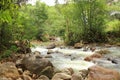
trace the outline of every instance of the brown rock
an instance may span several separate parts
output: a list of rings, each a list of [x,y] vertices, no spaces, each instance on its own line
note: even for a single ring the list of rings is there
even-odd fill
[[[110,53],[110,51],[106,49],[103,49],[95,52],[98,53],[102,55],[109,53]]]
[[[32,78],[31,77],[27,75],[24,75],[22,76],[23,80],[32,80]]]
[[[81,74],[82,73],[74,73],[72,76],[71,80],[83,80],[83,78]]]
[[[96,54],[93,54],[90,56],[85,57],[84,60],[86,61],[90,61],[94,59],[95,58],[101,58],[102,56],[102,55],[98,53],[94,53]]]
[[[7,62],[7,63],[0,64],[0,77],[4,77],[9,78],[16,79],[20,76],[18,71],[14,63],[11,62]]]
[[[54,53],[52,50],[48,49],[47,55],[48,54]]]
[[[83,47],[83,44],[79,43],[76,43],[74,46],[74,48],[79,49]]]
[[[26,69],[35,74],[39,74],[37,75],[45,73],[43,74],[47,73],[45,74],[49,73],[51,76],[53,73],[54,72],[52,63],[47,59],[45,58],[36,58],[34,55],[32,56],[25,57],[22,61],[22,63]],[[48,77],[50,77],[49,75]]]
[[[65,73],[57,73],[53,76],[52,80],[70,80],[71,78],[71,76]]]
[[[43,75],[42,75],[37,79],[35,80],[49,80],[49,78],[47,76]]]
[[[66,68],[68,69],[63,69],[62,72],[68,74],[68,75],[72,75],[74,72],[75,71],[71,68]]]
[[[45,67],[40,73],[40,74],[45,75],[50,78],[54,77],[53,76],[53,72],[54,73],[53,67],[49,66]]]
[[[55,43],[52,43],[48,45],[47,48],[48,49],[52,49],[56,47]]]
[[[46,55],[45,58],[52,58],[52,56],[50,55]]]
[[[118,72],[114,70],[109,69],[98,66],[93,66],[89,68],[89,70],[88,79],[86,80],[120,80],[120,76],[119,72]]]

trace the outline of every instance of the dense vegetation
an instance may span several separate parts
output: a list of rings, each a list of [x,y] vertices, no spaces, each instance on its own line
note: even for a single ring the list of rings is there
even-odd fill
[[[14,51],[18,48],[12,44],[16,41],[21,41],[26,39],[29,40],[36,40],[47,41],[49,36],[61,37],[65,42],[65,43],[69,45],[73,45],[74,43],[82,41],[83,42],[93,43],[94,42],[112,42],[117,43],[115,42],[120,42],[120,2],[115,2],[112,0],[75,0],[71,1],[67,0],[68,1],[64,4],[60,4],[56,1],[56,5],[54,6],[47,6],[46,4],[42,3],[39,1],[36,2],[36,5],[27,4],[27,0],[1,0],[0,3],[0,51],[4,51],[8,53],[12,50],[13,51]]]

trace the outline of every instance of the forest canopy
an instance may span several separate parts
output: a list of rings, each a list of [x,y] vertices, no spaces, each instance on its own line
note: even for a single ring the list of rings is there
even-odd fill
[[[49,6],[44,3],[37,1],[35,5],[29,4],[27,4],[28,0],[1,0],[0,3],[0,50],[5,50],[10,49],[14,42],[17,41],[21,41],[26,39],[29,40],[33,40],[48,41],[50,36],[59,37],[64,40],[65,44],[70,45],[74,45],[74,43],[82,41],[85,42],[91,43],[98,42],[102,43],[105,42],[109,42],[113,43],[120,42],[120,3],[119,1],[115,2],[114,0],[67,0],[65,4],[59,4],[58,0],[55,0],[56,4],[55,6]]]

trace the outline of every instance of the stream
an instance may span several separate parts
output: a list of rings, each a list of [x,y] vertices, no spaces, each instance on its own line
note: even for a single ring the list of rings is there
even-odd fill
[[[67,47],[62,49],[58,47],[57,47],[53,49],[50,49],[54,52],[53,53],[48,55],[52,56],[52,58],[48,58],[52,63],[54,67],[58,70],[62,70],[66,68],[72,68],[74,71],[78,71],[83,69],[87,69],[91,66],[95,65],[99,65],[104,67],[116,70],[120,72],[120,47],[112,47],[108,48],[104,47],[98,47],[97,45],[96,50],[97,52],[97,50],[106,49],[110,51],[111,52],[103,56],[105,57],[98,59],[96,59],[91,62],[84,61],[84,58],[90,55],[94,54],[94,52],[92,52],[89,50],[87,51],[83,51],[83,49],[84,48],[78,49],[67,48]],[[32,50],[32,52],[37,51],[38,51],[42,54],[41,55],[45,56],[49,54],[47,54],[48,51],[49,50],[42,46],[36,46],[35,48],[31,48]],[[108,58],[109,58],[117,62],[118,63],[112,63],[112,61],[109,61]]]

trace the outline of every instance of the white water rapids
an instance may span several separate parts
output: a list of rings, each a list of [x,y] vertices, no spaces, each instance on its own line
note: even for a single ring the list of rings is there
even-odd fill
[[[67,68],[71,68],[75,71],[78,71],[83,69],[87,69],[91,66],[98,64],[98,65],[113,69],[118,70],[120,71],[120,63],[118,64],[114,64],[109,61],[105,58],[98,59],[94,60],[96,61],[96,63],[84,61],[83,59],[87,56],[94,54],[94,52],[88,51],[86,51],[86,52],[81,49],[72,49],[66,48],[62,49],[58,48],[53,48],[55,49],[51,49],[54,53],[48,55],[50,55],[53,57],[48,59],[52,62],[52,63],[55,68],[59,70],[61,70]],[[110,48],[105,48],[108,49],[111,53],[105,56],[109,57],[112,57],[117,56],[120,61],[120,47],[112,47]],[[45,48],[40,46],[36,46],[38,47],[32,48],[32,52],[37,51],[41,52],[41,55],[45,56],[49,54],[47,54],[48,50],[48,49]],[[100,48],[102,47],[97,47],[97,50],[102,49]],[[105,49],[103,46],[102,48]]]

